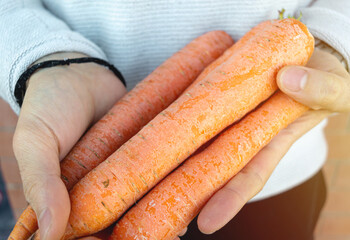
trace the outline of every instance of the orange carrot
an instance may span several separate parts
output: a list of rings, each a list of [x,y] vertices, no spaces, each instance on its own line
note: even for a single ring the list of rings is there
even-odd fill
[[[212,31],[197,38],[171,57],[156,69],[118,102],[113,107],[107,114],[90,129],[74,147],[71,151],[61,162],[61,171],[62,179],[69,190],[84,176],[92,169],[104,160],[125,142],[139,131],[142,127],[175,100],[196,78],[204,68],[217,58],[228,48],[234,43],[229,35],[222,31]],[[27,239],[37,228],[37,222],[35,213],[31,207],[29,206],[20,217],[9,238],[15,240]]]
[[[302,65],[307,62],[313,50],[314,40],[304,24],[294,19],[285,19],[263,23],[252,29],[256,34],[249,34],[241,39],[240,48],[235,48],[232,53],[223,63],[216,67],[206,76],[189,89],[164,111],[156,117],[139,132],[96,168],[88,174],[74,186],[70,193],[71,205],[71,214],[64,239],[69,239],[93,233],[106,227],[118,219],[129,207],[204,143],[250,111],[267,98],[277,89],[275,78],[278,71],[283,66],[293,64]]]
[[[241,121],[226,130],[208,147],[203,151],[187,160],[184,164],[167,177],[123,216],[114,229],[111,240],[172,240],[193,220],[200,210],[213,194],[224,185],[247,164],[254,155],[261,149],[281,130],[307,111],[307,107],[293,100],[279,91],[256,110],[248,115]]]
[[[247,32],[243,39],[242,39],[236,43],[235,42],[235,47],[232,47],[228,49],[217,59],[204,69],[191,86],[192,87],[193,86],[200,81],[216,68],[226,61],[232,54],[235,50],[236,49],[238,49],[242,47],[246,44],[246,40],[245,42],[244,39],[249,39],[254,37],[258,32],[259,31],[251,31]],[[259,27],[263,28],[266,24],[266,26],[270,23],[266,22],[264,22],[260,24],[261,26]],[[189,89],[191,88],[187,88],[186,91]]]

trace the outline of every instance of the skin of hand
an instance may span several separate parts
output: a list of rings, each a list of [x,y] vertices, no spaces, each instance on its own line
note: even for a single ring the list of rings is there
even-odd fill
[[[206,234],[212,234],[220,229],[231,220],[250,199],[260,192],[280,160],[284,156],[295,141],[333,112],[350,112],[350,75],[338,59],[330,53],[321,50],[315,49],[314,53],[305,67],[297,66],[287,66],[280,70],[277,76],[277,82],[280,90],[294,99],[310,107],[310,110],[275,136],[271,142],[266,146],[236,175],[221,189],[215,193],[202,209],[198,217],[197,225],[200,231]],[[186,230],[185,228],[180,235],[185,234]]]
[[[39,221],[40,235],[43,240],[49,240],[59,239],[63,234],[68,220],[70,209],[70,203],[67,190],[60,177],[60,168],[59,161],[63,159],[89,126],[100,118],[112,107],[114,103],[126,93],[126,89],[119,79],[108,69],[103,66],[93,63],[85,63],[81,64],[72,64],[68,66],[59,66],[40,70],[33,74],[27,84],[27,89],[14,135],[13,146],[15,155],[18,162],[26,198],[37,214]],[[87,57],[79,53],[56,53],[42,58],[38,62],[55,59]]]

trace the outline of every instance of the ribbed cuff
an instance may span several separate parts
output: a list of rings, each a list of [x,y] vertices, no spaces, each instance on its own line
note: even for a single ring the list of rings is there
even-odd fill
[[[338,52],[344,59],[346,63],[346,67],[349,71],[350,61],[350,33],[350,18],[339,13],[333,10],[319,7],[311,7],[307,8],[301,9],[303,16],[302,20],[306,25],[314,37],[319,39],[326,43]]]

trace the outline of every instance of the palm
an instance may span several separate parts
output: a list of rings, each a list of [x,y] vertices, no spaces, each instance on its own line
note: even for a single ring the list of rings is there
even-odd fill
[[[60,236],[64,231],[69,214],[70,204],[67,190],[60,178],[59,160],[63,159],[91,123],[100,118],[126,90],[110,71],[95,64],[83,64],[74,66],[45,69],[34,74],[30,79],[17,126],[14,141],[14,151],[19,164],[26,197],[38,215],[40,229],[48,228],[48,224],[53,227],[50,232],[47,239],[54,239]]]

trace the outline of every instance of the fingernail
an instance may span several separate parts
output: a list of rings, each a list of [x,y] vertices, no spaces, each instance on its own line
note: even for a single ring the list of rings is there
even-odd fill
[[[212,225],[210,217],[206,216],[205,218],[204,216],[204,220],[202,217],[201,222],[201,226],[203,231],[205,228],[205,234],[211,234],[215,232],[216,231],[210,230],[212,231],[207,231],[208,227],[209,229],[212,228]]]
[[[41,239],[45,240],[46,239],[47,239],[48,234],[51,227],[51,211],[50,213],[49,209],[45,209],[40,215],[39,220],[39,224]]]
[[[303,89],[305,86],[307,79],[307,73],[304,69],[297,67],[291,67],[286,70],[285,71],[281,76],[282,80],[283,87],[292,92],[297,92]]]

